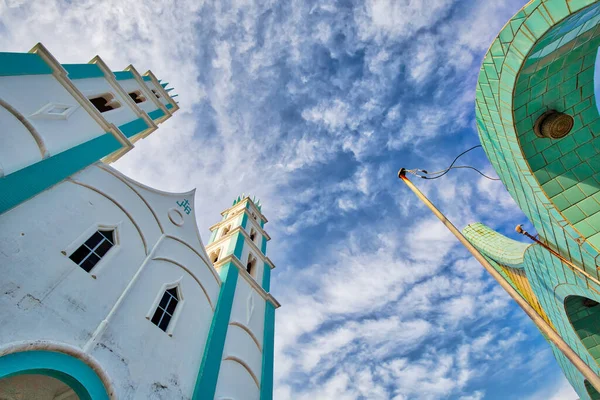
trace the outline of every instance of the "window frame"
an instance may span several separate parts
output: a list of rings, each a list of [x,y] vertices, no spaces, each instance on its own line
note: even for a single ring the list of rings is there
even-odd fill
[[[120,223],[109,225],[93,224],[84,231],[73,241],[64,248],[61,253],[72,265],[82,272],[96,279],[99,272],[103,269],[105,265],[109,264],[111,259],[120,251],[120,231],[122,222],[118,222]],[[113,235],[114,241],[113,245],[99,261],[95,265],[90,271],[86,271],[79,265],[69,258],[70,256],[86,242],[95,232],[100,230],[113,230]]]
[[[167,334],[169,337],[173,337],[174,331],[182,311],[185,301],[182,285],[183,276],[176,281],[169,283],[164,283],[159,290],[152,304],[145,317],[152,326]],[[173,288],[177,288],[178,303],[173,313],[166,330],[164,331],[157,325],[152,322],[152,319],[156,311],[165,292]]]

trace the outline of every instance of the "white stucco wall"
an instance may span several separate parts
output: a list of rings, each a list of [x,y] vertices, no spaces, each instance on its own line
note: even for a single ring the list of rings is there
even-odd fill
[[[40,148],[29,130],[12,114],[4,108],[0,106],[0,124],[2,131],[0,135],[0,176],[9,174],[43,159]]]
[[[258,399],[260,392],[259,388],[249,372],[240,363],[227,359],[232,357],[243,361],[253,373],[260,384],[262,368],[262,352],[264,324],[265,301],[245,279],[240,272],[236,288],[227,335],[225,343],[215,398],[250,399]],[[251,331],[261,347],[260,351],[250,334],[234,324],[241,324]]]
[[[105,133],[104,131],[92,117],[82,108],[74,97],[51,75],[26,75],[22,76],[12,76],[0,77],[0,91],[4,100],[25,117],[36,129],[42,138],[50,155],[54,155]],[[77,109],[66,119],[50,119],[30,117],[49,103],[58,103],[73,106]]]
[[[89,349],[89,354],[100,363],[112,381],[119,399],[189,399],[192,395],[220,288],[220,280],[209,263],[195,223],[194,192],[176,194],[160,192],[131,181],[106,165],[94,165],[0,216],[0,289],[4,295],[0,297],[0,344],[5,346],[15,342],[43,340]],[[88,274],[67,257],[95,231],[97,225],[116,226],[118,242]],[[167,332],[162,331],[150,321],[157,300],[161,297],[165,286],[177,282],[183,296]],[[184,211],[172,222],[173,209],[185,210],[180,206],[186,199],[190,209],[189,215]],[[106,330],[99,329],[103,320],[107,321]],[[96,340],[90,341],[95,333],[99,333]]]

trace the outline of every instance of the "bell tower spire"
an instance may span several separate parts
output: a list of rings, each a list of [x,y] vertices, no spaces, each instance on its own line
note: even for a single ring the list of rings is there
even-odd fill
[[[243,194],[234,199],[232,205],[221,213],[223,219],[210,228],[211,236],[206,249],[210,259],[221,278],[221,288],[195,390],[193,399],[218,398],[254,398],[264,400],[272,400],[273,382],[274,323],[275,311],[280,305],[270,293],[271,270],[275,267],[266,254],[267,243],[271,238],[264,229],[267,219],[263,214],[260,200]],[[227,384],[233,375],[240,385],[235,386]],[[242,382],[248,382],[247,388]]]

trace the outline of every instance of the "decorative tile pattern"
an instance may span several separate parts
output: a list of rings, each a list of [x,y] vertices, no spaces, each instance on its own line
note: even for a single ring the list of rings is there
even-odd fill
[[[593,86],[594,65],[600,38],[600,2],[592,0],[532,0],[509,21],[492,44],[484,59],[476,90],[476,119],[481,142],[493,166],[507,189],[534,226],[542,241],[585,273],[578,272],[540,245],[524,245],[504,237],[479,224],[472,224],[464,230],[466,236],[521,295],[533,304],[536,300],[552,326],[592,369],[600,374],[600,368],[571,324],[564,303],[566,297],[576,295],[600,301],[600,289],[598,276],[600,240],[600,121]],[[570,134],[559,140],[537,138],[533,132],[533,125],[538,116],[551,108],[574,116],[575,125]],[[563,355],[552,345],[556,359],[582,400],[590,398],[583,377]]]

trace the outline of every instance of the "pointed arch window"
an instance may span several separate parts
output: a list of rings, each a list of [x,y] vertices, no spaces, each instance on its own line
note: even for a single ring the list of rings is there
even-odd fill
[[[212,252],[211,253],[209,256],[210,259],[213,264],[217,262],[219,260],[219,256],[220,256],[221,249],[220,248]]]
[[[249,274],[254,277],[255,273],[255,269],[256,259],[252,254],[249,254],[248,257],[247,265],[246,266],[246,270],[248,273]]]
[[[146,99],[141,93],[139,90],[137,90],[127,94],[133,99],[135,103],[141,103],[146,101]]]
[[[176,286],[165,291],[157,307],[151,320],[151,322],[157,326],[162,330],[166,332],[170,322],[174,314],[180,299],[178,292],[178,287]]]
[[[99,229],[68,257],[87,272],[90,272],[100,260],[115,244],[115,233],[114,229],[109,230],[105,230]]]
[[[254,243],[256,236],[256,232],[254,228],[251,228],[250,235],[249,234],[250,240],[252,240]]]
[[[102,113],[118,108],[122,105],[119,102],[115,100],[114,96],[110,92],[105,94],[96,96],[89,98],[90,102]]]
[[[222,232],[221,237],[223,237],[229,233],[231,229],[231,228],[230,224],[229,226],[225,227]]]

